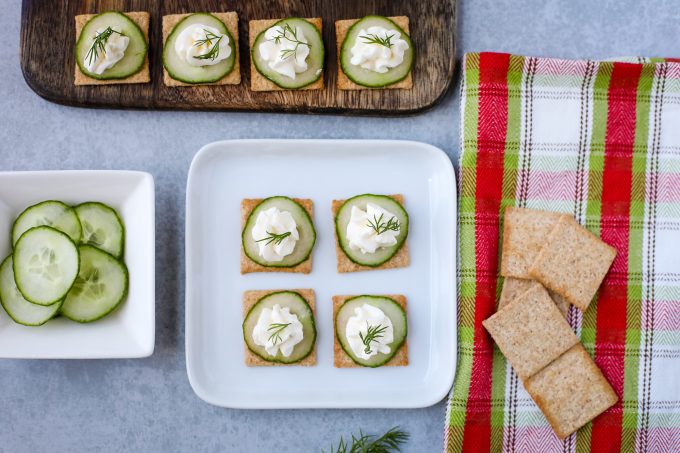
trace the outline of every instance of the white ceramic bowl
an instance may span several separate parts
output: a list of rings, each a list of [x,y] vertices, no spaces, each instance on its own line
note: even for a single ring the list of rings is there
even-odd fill
[[[130,276],[129,294],[126,301],[112,313],[101,320],[88,324],[80,324],[64,318],[57,318],[40,327],[28,327],[17,324],[0,307],[0,358],[66,358],[70,359],[147,357],[153,353],[155,336],[155,199],[153,178],[149,173],[126,171],[38,171],[34,172],[0,172],[0,260],[11,252],[10,232],[15,219],[26,207],[44,200],[52,199],[75,205],[87,201],[100,201],[117,209],[126,226],[125,260]]]

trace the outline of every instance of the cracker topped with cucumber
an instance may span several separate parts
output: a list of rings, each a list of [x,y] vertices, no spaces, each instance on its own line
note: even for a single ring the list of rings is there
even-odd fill
[[[123,260],[125,237],[124,224],[115,209],[99,202],[88,202],[72,207],[60,201],[48,200],[26,208],[15,220],[12,230],[12,253],[0,264],[0,302],[7,313],[15,322],[28,326],[39,326],[60,315],[77,322],[86,323],[98,320],[115,310],[126,298],[129,284],[128,270]]]

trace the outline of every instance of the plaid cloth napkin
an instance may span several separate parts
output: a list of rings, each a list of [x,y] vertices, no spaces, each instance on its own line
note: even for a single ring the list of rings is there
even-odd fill
[[[680,63],[667,60],[641,60],[637,63],[621,62],[571,61],[490,53],[465,55],[461,100],[461,133],[459,247],[459,357],[456,377],[446,416],[445,449],[449,452],[525,451],[596,452],[624,451],[663,452],[680,451]],[[619,396],[618,403],[563,442],[559,441],[480,322],[495,312],[502,281],[498,273],[504,207],[515,206],[567,212],[619,251],[596,299],[584,314],[571,306],[568,320]]]

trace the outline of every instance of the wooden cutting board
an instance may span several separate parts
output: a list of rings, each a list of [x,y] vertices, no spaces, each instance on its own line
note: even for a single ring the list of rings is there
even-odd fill
[[[456,11],[455,0],[226,0],[128,0],[24,0],[22,7],[21,48],[21,65],[26,82],[37,94],[50,101],[73,106],[152,109],[280,111],[310,113],[382,114],[386,115],[416,113],[432,106],[441,99],[451,84],[454,75]],[[164,86],[163,81],[161,20],[164,14],[235,11],[239,14],[239,39],[242,81],[240,85],[178,88]],[[334,20],[359,18],[370,14],[389,16],[405,15],[410,18],[410,30],[416,53],[413,75],[414,87],[410,90],[377,90],[341,91],[337,89],[337,58]],[[147,11],[151,13],[150,44],[151,83],[135,85],[74,86],[74,48],[75,40],[74,17],[79,14],[104,12],[109,10],[130,11]],[[325,65],[326,88],[322,90],[300,91],[250,92],[250,53],[248,47],[248,20],[285,17],[323,17],[323,35],[327,58]]]

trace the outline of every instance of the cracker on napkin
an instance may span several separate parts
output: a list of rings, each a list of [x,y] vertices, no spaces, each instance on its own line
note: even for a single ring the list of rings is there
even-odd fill
[[[484,326],[493,338],[501,351],[513,367],[521,379],[525,380],[545,367],[579,341],[545,289],[540,285],[535,285],[489,318],[483,321]]]
[[[499,300],[497,309],[500,310],[519,296],[530,289],[534,285],[541,284],[533,280],[529,280],[512,277],[505,277]],[[569,310],[569,303],[561,296],[555,293],[548,291],[551,298],[564,317],[566,318]]]

